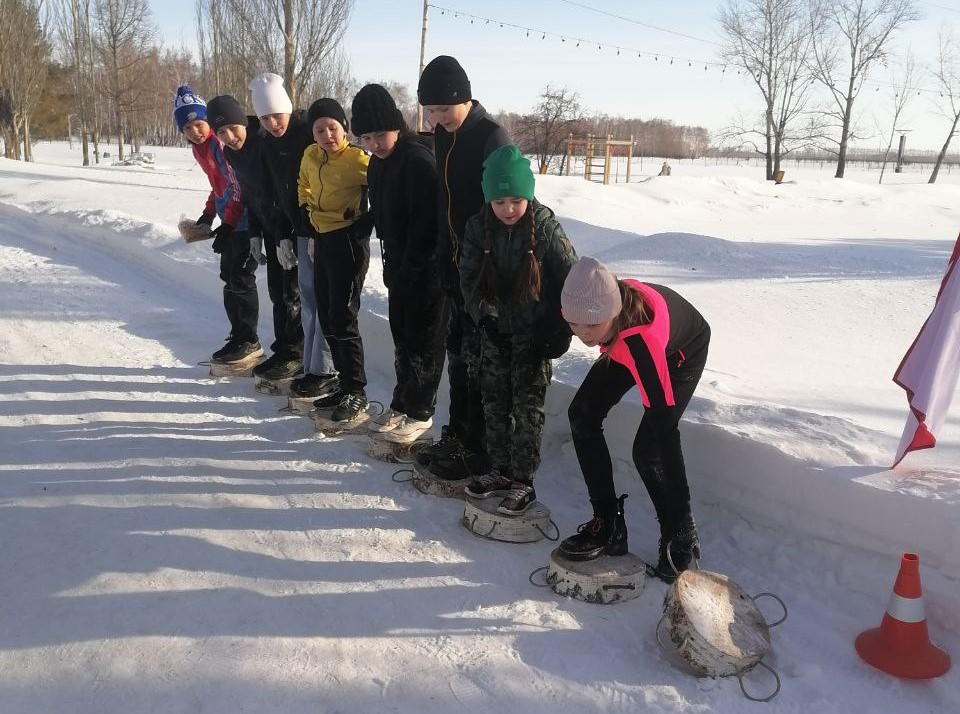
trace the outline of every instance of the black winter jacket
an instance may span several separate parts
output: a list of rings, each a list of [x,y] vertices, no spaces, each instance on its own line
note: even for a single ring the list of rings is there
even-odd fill
[[[438,246],[438,257],[445,262],[457,263],[459,259],[459,245],[463,238],[466,222],[481,209],[485,203],[481,185],[483,162],[493,150],[510,142],[506,130],[489,117],[480,103],[474,99],[468,116],[457,131],[450,133],[441,126],[435,127],[435,154],[440,181],[439,202],[440,216],[439,220],[440,240]]]
[[[241,195],[248,209],[250,235],[262,235],[264,225],[270,231],[282,238],[289,236],[289,225],[286,219],[278,212],[273,185],[266,166],[264,155],[264,137],[260,134],[261,126],[259,120],[253,116],[248,116],[247,137],[242,147],[237,151],[224,144],[224,156],[233,169],[241,188]]]
[[[304,150],[313,143],[312,131],[306,120],[306,113],[302,110],[295,110],[291,116],[287,130],[283,136],[278,138],[261,129],[261,135],[263,139],[264,155],[279,212],[292,228],[295,235],[306,236],[313,234],[310,225],[304,225],[304,218],[298,204],[298,179]],[[277,232],[278,238],[286,237]]]
[[[401,135],[392,153],[385,160],[371,156],[367,177],[369,189],[370,209],[377,235],[383,243],[384,284],[391,289],[401,283],[407,286],[420,283],[423,278],[436,276],[433,264],[438,238],[436,211],[438,184],[435,156],[421,138],[410,133]]]

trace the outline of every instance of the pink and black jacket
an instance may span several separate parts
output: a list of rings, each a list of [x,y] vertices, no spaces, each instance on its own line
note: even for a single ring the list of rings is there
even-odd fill
[[[234,172],[224,156],[222,142],[211,132],[203,143],[192,145],[194,157],[206,175],[212,189],[209,195],[203,213],[210,215],[218,215],[223,222],[231,226],[237,231],[246,231],[248,227],[246,208],[242,200],[240,188]]]

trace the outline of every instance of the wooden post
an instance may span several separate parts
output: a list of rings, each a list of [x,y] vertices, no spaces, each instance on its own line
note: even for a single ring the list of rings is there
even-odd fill
[[[631,177],[631,168],[633,151],[634,143],[634,137],[635,136],[631,135],[627,153],[627,158],[628,160],[626,174],[626,181],[629,185]]]
[[[612,135],[607,135],[605,145],[604,173],[603,174],[603,185],[609,185],[610,174],[611,154],[612,147],[611,143]]]
[[[570,165],[572,161],[573,145],[573,137],[572,133],[568,135],[566,146],[566,154],[565,175],[569,177],[570,171]]]
[[[423,71],[425,64],[425,51],[427,30],[428,8],[428,0],[424,0],[423,5],[421,41],[420,56],[418,76],[418,80]],[[417,132],[423,131],[423,106],[417,101]]]
[[[594,147],[594,142],[592,134],[587,134],[585,155],[584,178],[590,182],[592,170],[591,168],[593,159]]]

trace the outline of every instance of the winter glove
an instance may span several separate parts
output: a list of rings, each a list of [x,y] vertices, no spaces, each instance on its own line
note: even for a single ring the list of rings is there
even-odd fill
[[[351,225],[349,229],[349,236],[354,240],[362,240],[367,239],[371,236],[374,226],[372,213],[367,212],[360,215]]]
[[[265,265],[267,262],[267,258],[263,251],[263,240],[262,236],[250,236],[250,257],[254,259],[259,265]]]
[[[227,242],[234,229],[232,225],[221,223],[216,230],[211,231],[211,235],[213,238],[213,251],[217,254],[221,254]]]
[[[206,213],[203,213],[196,221],[196,225],[211,226],[214,219],[214,215]]]
[[[557,359],[568,351],[572,337],[572,332],[566,322],[558,324],[552,324],[549,329],[539,329],[534,336],[533,347],[542,359]]]
[[[478,327],[482,335],[491,343],[499,349],[508,349],[511,345],[512,340],[510,335],[501,333],[498,328],[498,322],[497,318],[491,315],[485,315],[480,321]]]
[[[298,235],[303,236],[310,236],[315,232],[310,217],[310,209],[306,205],[300,206],[300,222],[301,224],[299,228]]]
[[[276,253],[277,259],[283,269],[287,272],[297,266],[297,258],[295,253],[292,239],[281,239],[276,248]]]

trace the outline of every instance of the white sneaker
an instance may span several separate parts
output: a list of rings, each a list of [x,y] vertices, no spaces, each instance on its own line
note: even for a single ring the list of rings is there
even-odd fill
[[[383,435],[383,439],[387,441],[404,444],[413,442],[424,433],[432,427],[432,417],[422,421],[414,419],[406,415],[403,415],[400,423],[392,430]]]
[[[391,431],[400,425],[405,415],[400,412],[389,409],[370,421],[369,430],[373,432],[383,433]]]

